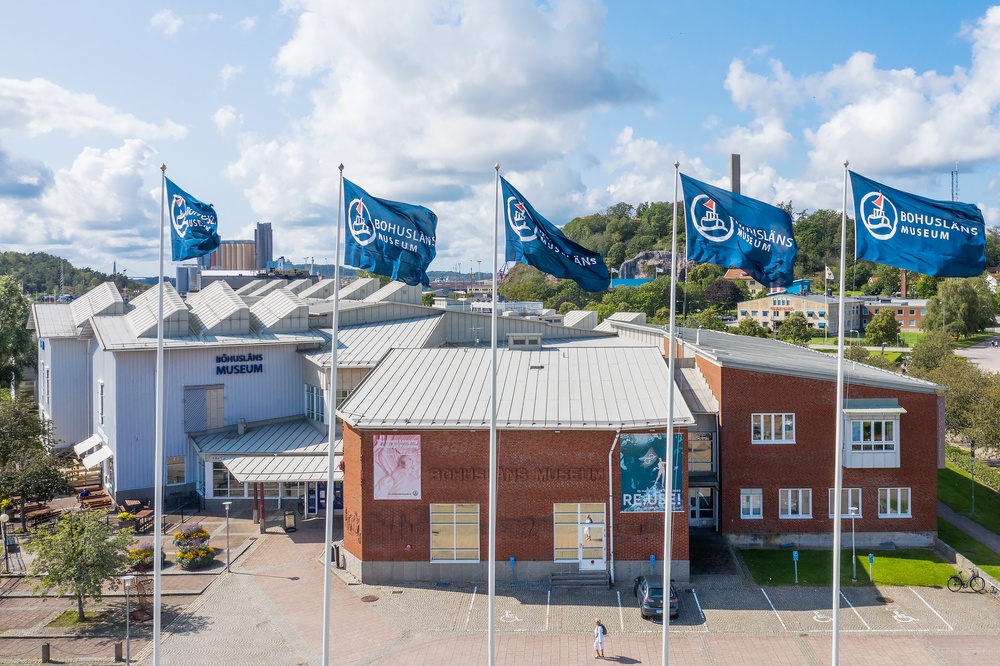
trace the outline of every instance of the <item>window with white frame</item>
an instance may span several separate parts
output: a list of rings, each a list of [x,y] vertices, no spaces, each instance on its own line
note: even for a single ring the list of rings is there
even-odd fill
[[[338,388],[335,395],[336,405],[338,409],[347,399],[351,395],[352,391],[351,389],[346,389]]]
[[[324,423],[325,423],[325,393],[323,389],[313,386],[305,385],[305,414],[307,418]]]
[[[762,489],[758,488],[750,488],[748,489],[741,489],[741,518],[746,519],[762,519]]]
[[[244,484],[238,482],[222,461],[214,461],[212,464],[212,489],[214,498],[231,497],[245,497],[246,493]]]
[[[896,451],[897,419],[853,419],[851,423],[851,450],[856,452],[877,451]]]
[[[431,561],[462,561],[479,562],[479,504],[441,504],[431,503],[430,508],[431,540]]]
[[[842,518],[851,518],[852,513],[850,508],[855,507],[854,518],[860,518],[862,514],[862,500],[861,488],[841,488],[841,514]],[[828,489],[828,514],[830,518],[834,518],[834,488]]]
[[[779,489],[779,518],[812,518],[811,503],[811,489],[807,488],[801,488],[797,489]]]
[[[754,413],[752,417],[752,443],[795,443],[794,413]]]
[[[105,385],[103,381],[98,381],[98,422],[102,427],[105,423]]]
[[[879,518],[892,518],[911,517],[910,500],[911,490],[907,487],[902,487],[898,488],[879,488]]]
[[[50,368],[47,367],[45,370],[45,386],[46,404],[50,405],[51,388],[50,373]]]

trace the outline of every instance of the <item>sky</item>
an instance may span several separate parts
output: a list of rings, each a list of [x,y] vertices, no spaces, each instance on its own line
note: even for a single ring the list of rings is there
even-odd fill
[[[495,168],[557,226],[616,204],[674,200],[674,162],[688,175],[728,189],[730,154],[741,154],[741,192],[769,203],[792,202],[794,210],[842,209],[845,159],[859,174],[922,196],[949,200],[957,164],[959,200],[978,204],[991,227],[1000,223],[1000,8],[975,0],[950,3],[898,0],[836,2],[704,0],[550,0],[282,0],[152,2],[41,0],[0,3],[0,251],[47,252],[100,271],[124,270],[131,278],[158,274],[161,162],[168,177],[190,194],[216,207],[222,239],[252,239],[256,222],[272,223],[275,253],[297,263],[334,261],[340,172],[374,196],[427,206],[438,215],[437,256],[429,270],[490,270],[495,212]]]

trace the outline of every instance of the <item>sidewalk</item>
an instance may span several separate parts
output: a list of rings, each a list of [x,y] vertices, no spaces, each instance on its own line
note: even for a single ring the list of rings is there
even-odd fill
[[[1000,555],[1000,535],[997,534],[985,528],[969,518],[965,516],[960,515],[945,504],[939,500],[938,505],[938,515],[951,524],[983,544],[999,555]]]

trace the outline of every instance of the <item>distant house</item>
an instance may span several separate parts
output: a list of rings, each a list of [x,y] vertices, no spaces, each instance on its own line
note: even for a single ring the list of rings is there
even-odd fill
[[[751,296],[756,296],[760,293],[767,293],[768,289],[741,269],[735,268],[730,268],[725,275],[725,279],[736,281],[738,280],[746,283],[748,287]]]

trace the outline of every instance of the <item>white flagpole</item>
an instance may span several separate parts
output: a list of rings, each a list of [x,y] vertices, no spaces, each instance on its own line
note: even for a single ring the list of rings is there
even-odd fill
[[[164,416],[164,333],[163,329],[165,280],[164,273],[165,238],[164,234],[165,188],[165,177],[166,165],[161,163],[161,209],[159,235],[159,284],[157,342],[155,380],[155,433],[154,456],[154,557],[153,644],[153,666],[159,666],[161,634],[161,611],[162,573],[161,558],[157,555],[162,546],[163,494]]]
[[[841,258],[839,282],[840,289],[838,309],[838,327],[839,331],[836,390],[835,459],[834,513],[833,538],[832,635],[832,666],[839,664],[839,634],[841,541],[843,466],[844,353],[845,341],[845,298],[847,199],[848,170],[849,162],[845,161],[841,239]]]
[[[674,377],[675,371],[676,315],[677,253],[677,238],[679,162],[674,162],[675,176],[674,181],[672,247],[671,256],[670,313],[669,319],[668,354],[669,381],[667,404],[669,426],[667,432],[664,484],[664,529],[663,572],[664,592],[662,621],[663,625],[662,638],[662,665],[667,666],[669,659],[669,596],[672,550],[672,485],[674,461],[673,448],[674,432]]]
[[[326,406],[327,410],[329,447],[327,459],[328,465],[326,496],[324,593],[323,616],[322,662],[324,666],[329,665],[330,645],[331,605],[333,526],[334,509],[333,504],[334,492],[336,405],[340,274],[340,257],[341,231],[344,224],[342,216],[343,198],[343,176],[344,164],[338,166],[340,173],[336,229],[334,281],[334,305],[332,319],[331,357],[330,361],[331,367]]]
[[[496,575],[496,528],[497,506],[497,475],[498,471],[497,450],[497,373],[498,319],[497,315],[498,301],[497,295],[498,285],[497,275],[498,265],[497,261],[500,206],[499,164],[495,164],[495,216],[493,234],[492,300],[491,317],[491,380],[489,462],[489,545],[488,572],[488,666],[495,666],[495,597]]]

